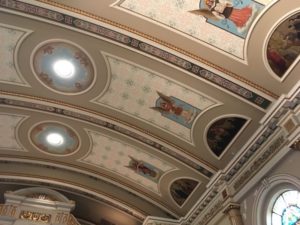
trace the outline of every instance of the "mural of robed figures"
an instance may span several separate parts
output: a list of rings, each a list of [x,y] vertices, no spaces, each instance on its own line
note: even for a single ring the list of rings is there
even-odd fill
[[[238,36],[242,38],[245,38],[255,18],[262,9],[263,5],[255,1],[251,0],[200,0],[199,5],[199,9],[194,10],[190,11],[191,13],[205,17],[207,22],[218,27]]]
[[[212,124],[209,128],[207,132],[207,143],[208,145],[215,155],[219,157],[224,151],[228,145],[229,145],[245,124],[247,120],[243,118],[233,117],[229,117],[227,118],[223,118],[218,120]]]
[[[160,92],[157,92],[157,93],[159,97],[156,101],[155,106],[150,108],[161,113],[161,115],[190,129],[191,129],[193,123],[198,114],[202,111],[201,110],[179,99],[172,96],[167,96]]]
[[[194,180],[188,179],[184,178],[186,179],[179,179],[175,181],[171,184],[170,191],[172,197],[176,203],[180,206],[182,206],[187,199],[194,190],[198,184],[198,182]]]
[[[300,54],[300,13],[297,13],[286,20],[279,25],[273,33],[268,43],[267,52],[267,56],[268,62],[271,68],[276,75],[281,78],[286,72]]]
[[[131,156],[128,157],[131,159],[128,166],[124,166],[132,170],[138,174],[157,183],[162,174],[162,171],[150,164],[141,160],[138,160]]]

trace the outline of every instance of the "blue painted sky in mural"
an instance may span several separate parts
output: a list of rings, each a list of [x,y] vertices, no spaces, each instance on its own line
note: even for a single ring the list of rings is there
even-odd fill
[[[190,129],[191,129],[193,123],[198,114],[202,111],[201,110],[177,98],[172,96],[165,96],[161,93],[158,94],[162,97],[159,97],[157,100],[155,104],[156,109],[160,111],[161,115]]]
[[[207,22],[218,27],[227,31],[242,38],[245,38],[255,18],[264,7],[263,5],[255,1],[251,0],[231,0],[232,7],[227,7],[228,11],[228,15],[226,19],[217,19],[217,17],[213,18],[207,18]],[[200,0],[199,5],[199,9],[207,9],[208,7],[205,2],[205,0]],[[213,2],[217,2],[217,4],[224,5],[223,1],[217,0],[210,0]],[[218,8],[213,5],[212,12],[217,12]],[[218,13],[213,13],[216,14]]]

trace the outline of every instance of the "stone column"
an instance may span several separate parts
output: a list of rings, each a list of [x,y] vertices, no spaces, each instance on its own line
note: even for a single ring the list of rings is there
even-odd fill
[[[240,206],[238,204],[234,203],[230,203],[224,211],[224,213],[228,216],[231,223],[231,225],[244,225],[240,211]]]

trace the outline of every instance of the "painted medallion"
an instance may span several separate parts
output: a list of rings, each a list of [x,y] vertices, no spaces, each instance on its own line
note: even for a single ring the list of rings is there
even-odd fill
[[[68,155],[75,152],[79,147],[79,139],[76,133],[70,128],[62,124],[53,122],[46,122],[35,125],[32,129],[30,133],[30,138],[33,144],[40,150],[44,152],[56,155]]]
[[[95,77],[94,70],[92,63],[90,59],[85,52],[78,47],[69,43],[61,42],[48,42],[37,49],[34,54],[33,59],[33,68],[36,75],[39,80],[47,87],[58,92],[68,94],[77,94],[81,93],[91,87]]]

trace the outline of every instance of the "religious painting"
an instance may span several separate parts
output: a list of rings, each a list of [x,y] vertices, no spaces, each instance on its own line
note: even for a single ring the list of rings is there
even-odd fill
[[[188,179],[184,178],[186,179],[179,179],[175,181],[171,184],[170,191],[172,197],[176,203],[180,206],[182,206],[187,199],[194,190],[198,184],[198,182],[194,180]]]
[[[223,118],[218,120],[212,124],[209,128],[207,132],[207,143],[208,145],[215,155],[219,157],[234,138],[245,124],[247,120],[242,118],[234,117],[229,117],[227,118]]]
[[[126,167],[132,170],[136,173],[142,176],[155,182],[158,182],[159,178],[161,177],[162,171],[150,164],[141,160],[138,160],[131,156],[128,156],[130,159],[129,165],[125,166]]]
[[[191,13],[205,17],[207,23],[214,25],[229,32],[242,38],[245,38],[254,20],[262,9],[265,6],[253,0],[200,0],[199,5],[199,9],[192,10]]]
[[[273,33],[268,43],[267,52],[267,56],[268,62],[270,66],[273,71],[279,78],[283,77],[283,76],[299,55],[300,51],[300,13],[297,13],[286,20],[279,25]]]
[[[155,106],[150,108],[161,113],[161,115],[188,128],[191,129],[193,123],[198,114],[202,111],[201,110],[179,99],[172,96],[167,96],[160,92],[157,92],[157,93],[159,97],[156,101]]]

